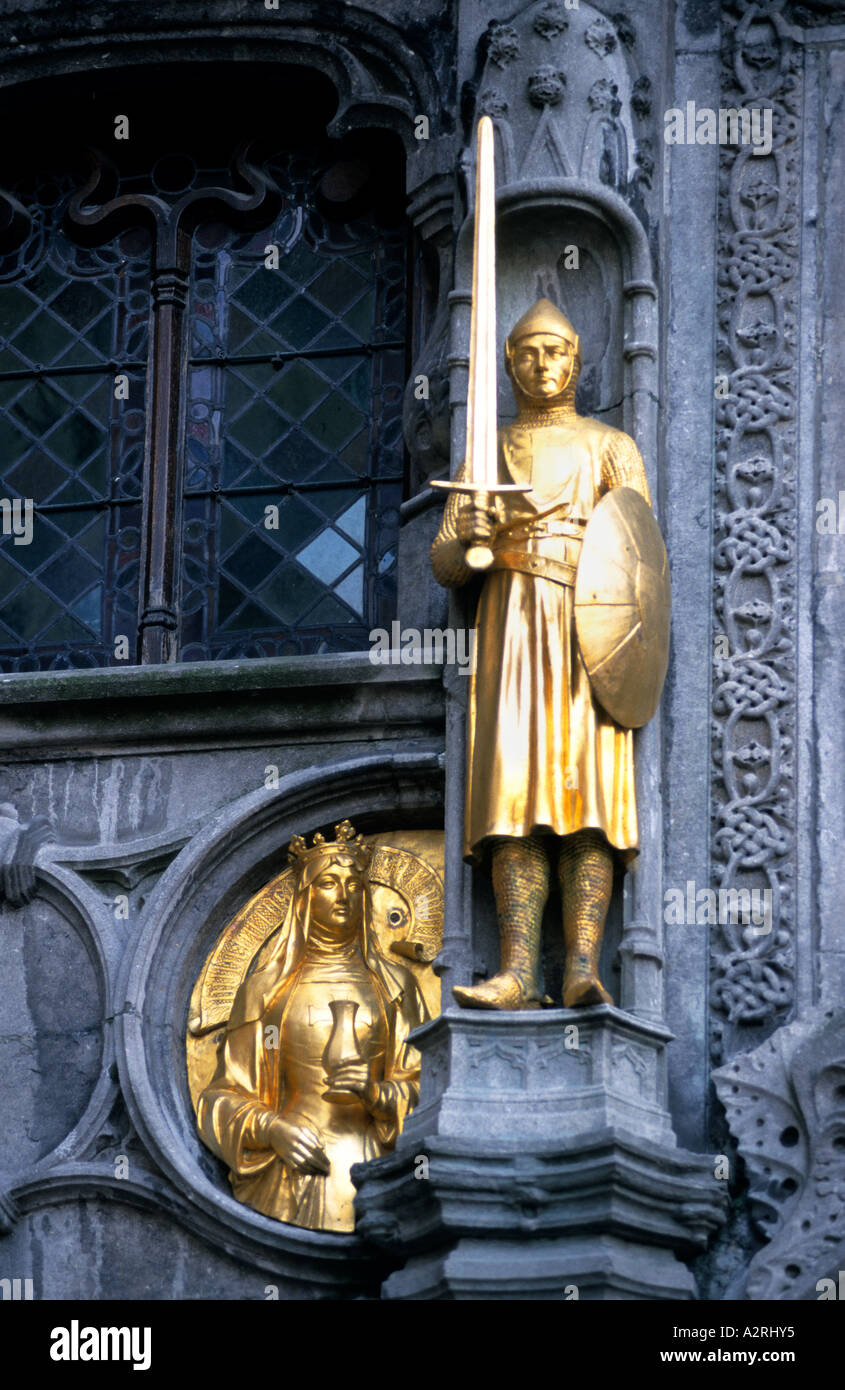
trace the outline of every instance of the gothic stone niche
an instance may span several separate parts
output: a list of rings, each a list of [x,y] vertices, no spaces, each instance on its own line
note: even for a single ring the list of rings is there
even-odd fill
[[[546,297],[559,306],[581,335],[583,366],[579,381],[577,402],[580,413],[593,415],[606,423],[622,429],[623,366],[621,356],[622,333],[623,276],[619,250],[609,230],[598,219],[576,207],[556,206],[504,209],[498,218],[497,273],[497,310],[500,364],[507,330],[537,298]],[[507,375],[501,369],[498,376],[500,421],[506,422],[513,418],[514,402]]]

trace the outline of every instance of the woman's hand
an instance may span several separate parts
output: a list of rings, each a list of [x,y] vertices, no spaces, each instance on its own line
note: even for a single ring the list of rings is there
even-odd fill
[[[321,1137],[308,1121],[295,1117],[284,1118],[278,1115],[269,1125],[267,1131],[268,1142],[275,1152],[288,1166],[309,1174],[327,1174],[330,1170],[330,1163],[322,1145]]]
[[[370,1081],[368,1066],[365,1062],[344,1064],[332,1072],[331,1076],[327,1078],[327,1086],[332,1092],[341,1091],[360,1096],[366,1105],[371,1104],[378,1096],[378,1087],[376,1083]]]

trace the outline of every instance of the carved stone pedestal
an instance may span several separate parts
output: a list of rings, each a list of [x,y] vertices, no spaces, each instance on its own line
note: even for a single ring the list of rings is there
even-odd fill
[[[688,1299],[697,1296],[692,1275],[681,1261],[701,1251],[724,1218],[728,1197],[709,1157],[678,1150],[663,1102],[666,1030],[605,1005],[590,1009],[523,1013],[448,1012],[414,1034],[423,1057],[421,1098],[393,1154],[355,1168],[357,1235],[378,1245],[400,1265],[381,1290],[387,1298],[493,1298]]]

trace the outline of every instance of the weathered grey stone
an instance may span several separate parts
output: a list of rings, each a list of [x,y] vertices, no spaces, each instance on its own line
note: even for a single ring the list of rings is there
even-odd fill
[[[754,1299],[818,1299],[820,1279],[837,1278],[845,1262],[845,1011],[822,1005],[794,1024],[782,1028],[756,1049],[714,1072],[714,1081],[750,1179],[749,1200],[754,1221],[769,1243],[756,1255],[729,1293]]]
[[[435,1135],[484,1142],[511,1139],[547,1140],[562,1135],[571,1138],[614,1126],[662,1144],[675,1145],[669,1118],[663,1104],[666,1030],[638,1021],[607,1005],[581,1010],[564,1009],[519,1013],[450,1012],[419,1029],[416,1038],[426,1061],[419,1104],[407,1121],[398,1145],[404,1149],[417,1145],[424,1136]]]
[[[587,355],[580,406],[632,432],[643,453],[672,568],[673,649],[661,716],[637,740],[641,857],[614,906],[603,967],[622,1008],[591,1024],[599,1043],[581,1065],[563,1055],[549,1085],[552,1136],[534,1115],[544,1096],[523,1081],[506,1020],[470,1019],[454,1056],[456,1101],[427,1059],[422,1103],[398,1152],[361,1174],[362,1229],[351,1239],[290,1232],[240,1209],[192,1131],[180,1052],[190,976],[235,902],[262,883],[288,830],[341,815],[446,821],[447,914],[439,968],[445,990],[489,971],[497,945],[490,883],[460,859],[467,680],[434,667],[372,667],[368,654],[0,677],[0,796],[25,824],[47,816],[59,841],[28,857],[27,904],[3,913],[1,1278],[35,1278],[37,1297],[265,1297],[266,1283],[291,1297],[390,1297],[565,1297],[568,1282],[585,1298],[690,1297],[688,1270],[723,1214],[724,1192],[704,1151],[731,1150],[709,1080],[707,959],[713,944],[719,981],[737,967],[739,987],[712,996],[732,1060],[715,1078],[749,1178],[732,1177],[736,1214],[701,1259],[704,1295],[816,1299],[815,1283],[845,1263],[839,1222],[841,1030],[837,1014],[845,982],[842,920],[845,806],[842,535],[816,529],[817,504],[845,490],[842,299],[845,35],[838,3],[751,8],[741,0],[616,0],[615,6],[402,0],[336,5],[286,0],[273,12],[256,0],[90,0],[84,5],[8,0],[0,4],[0,79],[8,122],[33,79],[118,77],[123,67],[292,63],[327,76],[340,94],[332,134],[375,125],[394,129],[406,149],[409,223],[424,269],[405,416],[411,478],[398,555],[399,620],[418,627],[472,624],[475,592],[446,596],[433,585],[426,551],[440,503],[420,500],[428,476],[463,458],[468,340],[474,117],[486,110],[497,125],[501,320],[550,290],[583,324]],[[726,840],[715,838],[730,803],[729,830],[775,880],[790,959],[774,960],[783,942],[734,943],[696,923],[663,927],[664,888],[709,887]],[[777,160],[744,160],[779,201],[744,202],[731,150],[663,142],[663,111],[693,99],[699,108],[771,100],[790,116]],[[713,637],[746,606],[769,605],[764,664],[775,702],[744,721],[719,708],[711,747]],[[753,574],[740,554],[715,555],[724,511],[745,527],[753,514],[735,417],[751,400],[755,458],[774,442],[776,489],[762,518],[779,555]],[[771,787],[727,795],[728,781],[771,768]],[[526,1023],[535,1059],[562,1013]],[[411,380],[421,372],[435,383],[429,402],[414,402]],[[755,1256],[745,1202],[770,1242]],[[714,374],[733,377],[727,407],[714,398]],[[564,268],[568,244],[585,252],[579,272]],[[430,1159],[429,1180],[413,1177],[417,1155]],[[471,1067],[475,1029],[488,1058]],[[417,115],[430,119],[429,139],[416,138]],[[115,1177],[115,1158],[127,1153],[129,1177]],[[511,1143],[516,1115],[533,1131]],[[512,405],[500,372],[502,418]],[[609,957],[620,942],[621,980]]]
[[[658,1299],[695,1297],[694,1280],[677,1256],[701,1251],[724,1218],[728,1196],[710,1158],[677,1149],[661,1098],[665,1089],[663,1052],[669,1034],[606,1005],[591,1009],[491,1015],[449,1012],[414,1033],[423,1058],[422,1095],[392,1155],[355,1168],[357,1232],[404,1264],[385,1283],[382,1296],[393,1298],[512,1298],[569,1297]]]

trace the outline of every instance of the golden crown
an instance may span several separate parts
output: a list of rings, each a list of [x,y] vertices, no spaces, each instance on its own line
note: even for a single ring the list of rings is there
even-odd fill
[[[328,840],[319,832],[314,834],[310,848],[303,835],[296,835],[291,839],[288,852],[291,864],[301,867],[317,856],[338,855],[343,854],[353,858],[360,871],[367,869],[372,857],[372,847],[365,843],[363,835],[356,833],[348,819],[335,825],[335,841]]]

